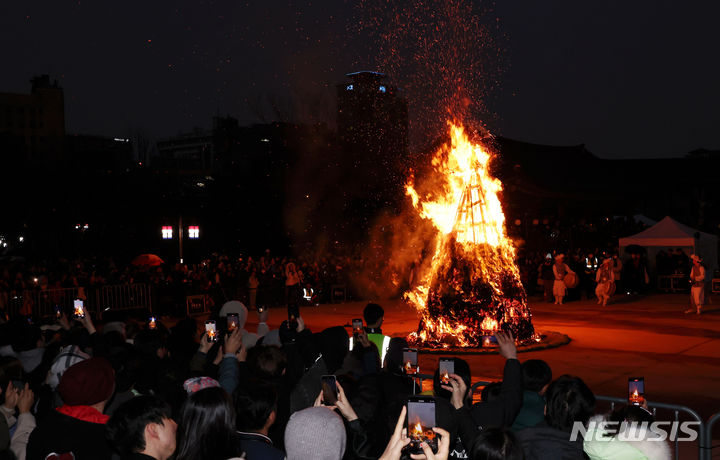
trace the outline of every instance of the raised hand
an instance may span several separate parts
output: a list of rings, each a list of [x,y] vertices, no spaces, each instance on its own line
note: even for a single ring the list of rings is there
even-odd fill
[[[379,460],[399,460],[401,457],[402,449],[410,443],[410,439],[406,436],[406,429],[403,428],[406,414],[406,408],[403,406],[393,434],[385,450]]]
[[[514,338],[510,332],[506,333],[502,332],[498,332],[494,335],[497,339],[499,347],[499,352],[504,358],[509,359],[517,359],[517,350]]]
[[[420,444],[424,454],[412,454],[410,458],[420,460],[424,459],[431,460],[447,460],[449,456],[449,449],[450,445],[449,434],[446,430],[436,427],[432,427],[433,431],[439,435],[438,449],[437,453],[433,453],[430,447],[425,441]]]
[[[338,399],[336,405],[338,409],[344,418],[349,422],[358,419],[358,417],[355,412],[345,395],[344,391],[342,387],[339,383],[336,383],[337,388],[338,392]]]
[[[462,378],[456,374],[449,374],[449,385],[441,385],[442,388],[452,392],[451,401],[452,404],[455,409],[459,409],[463,407],[467,393],[467,386]]]
[[[20,392],[19,397],[17,402],[17,406],[20,413],[29,413],[33,405],[35,400],[33,391],[29,388],[29,384],[26,382],[24,389]]]

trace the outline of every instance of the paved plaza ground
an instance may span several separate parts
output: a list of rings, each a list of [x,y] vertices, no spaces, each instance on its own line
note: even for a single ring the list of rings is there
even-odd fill
[[[619,397],[627,397],[627,377],[644,376],[647,400],[688,406],[697,411],[705,420],[715,412],[720,412],[720,298],[716,299],[717,305],[709,305],[703,315],[687,315],[683,313],[688,304],[688,294],[659,294],[641,297],[615,296],[607,307],[602,307],[589,300],[569,302],[561,306],[530,299],[534,327],[540,331],[559,331],[571,337],[570,344],[558,348],[521,353],[520,359],[542,359],[549,363],[555,376],[567,373],[579,376],[588,384],[595,394]],[[329,326],[347,324],[353,317],[361,317],[365,302],[345,303],[302,308],[301,313],[309,328],[316,331]],[[404,336],[417,328],[417,314],[400,300],[379,301],[386,311],[384,332],[392,336]],[[462,357],[470,363],[474,380],[501,380],[503,361],[499,355],[469,355]],[[437,355],[420,355],[420,365],[423,372],[433,372],[437,365]],[[277,326],[285,317],[285,308],[271,311],[270,326]],[[693,458],[689,445],[682,449],[684,458]],[[714,438],[720,438],[720,426]]]

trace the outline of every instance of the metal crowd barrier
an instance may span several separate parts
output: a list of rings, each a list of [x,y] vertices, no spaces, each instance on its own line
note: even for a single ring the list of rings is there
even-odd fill
[[[31,310],[34,316],[46,316],[54,314],[54,305],[59,305],[69,312],[72,307],[74,300],[79,298],[85,301],[84,306],[87,311],[94,312],[98,318],[104,310],[120,310],[140,308],[145,308],[152,311],[152,298],[150,286],[143,284],[125,284],[85,288],[83,287],[40,290],[42,289],[27,289],[20,291],[0,292],[0,307],[3,307],[10,317],[24,313],[23,307]]]
[[[720,412],[716,413],[709,418],[705,425],[705,435],[706,445],[700,448],[703,449],[705,456],[703,460],[710,460],[712,457],[712,450],[716,447],[720,447],[720,445],[714,446],[712,444],[712,430],[714,425],[720,418]]]
[[[125,284],[117,285],[104,286],[94,290],[95,300],[95,304],[98,309],[107,310],[107,309],[114,310],[144,308],[152,312],[152,297],[150,288],[145,284]]]
[[[684,413],[688,415],[695,421],[699,422],[698,431],[698,460],[706,460],[711,458],[711,438],[705,424],[699,414],[694,410],[685,406],[648,401],[648,408],[652,410],[654,417],[658,409],[669,410],[674,413],[674,422],[680,422],[679,413]],[[627,399],[600,395],[595,395],[596,400],[610,402],[611,410],[614,410],[615,404],[627,404]],[[674,444],[674,459],[679,460],[679,441],[676,437]],[[713,418],[719,418],[720,414],[716,414]],[[711,419],[712,423],[716,420]]]

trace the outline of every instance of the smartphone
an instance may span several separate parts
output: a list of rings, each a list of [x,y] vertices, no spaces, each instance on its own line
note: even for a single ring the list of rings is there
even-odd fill
[[[359,334],[363,332],[363,320],[361,319],[353,319],[352,322],[353,335],[356,339],[358,335]]]
[[[633,405],[641,405],[645,402],[644,393],[644,377],[630,377],[628,380],[628,402]]]
[[[418,353],[417,349],[409,348],[403,348],[403,365],[405,373],[409,375],[413,375],[419,373],[418,360]]]
[[[80,319],[85,318],[84,300],[80,299],[75,299],[73,304],[74,308],[74,318],[76,319]]]
[[[218,339],[217,333],[216,322],[213,320],[207,320],[205,323],[205,328],[207,336],[207,341],[210,342],[216,342]]]
[[[239,314],[235,313],[228,313],[227,316],[227,327],[228,333],[232,333],[235,329],[239,328]]]
[[[292,305],[288,305],[288,322],[291,323],[297,323],[297,319],[300,315],[299,311],[299,307],[297,305],[291,304]]]
[[[21,380],[16,380],[12,379],[11,382],[12,386],[19,391],[21,391],[23,390],[25,386],[25,382]]]
[[[60,305],[56,305],[55,304],[54,309],[55,316],[57,320],[61,319],[63,311],[62,312],[62,308]]]
[[[157,328],[157,320],[155,316],[150,316],[148,322],[148,328],[152,330]]]
[[[439,358],[439,372],[440,382],[443,384],[450,384],[450,379],[449,375],[455,373],[454,363],[455,364],[454,358]]]
[[[323,404],[329,406],[333,406],[337,403],[338,397],[336,378],[334,375],[323,375],[321,379],[321,383],[323,395]]]
[[[435,399],[431,397],[424,397],[412,396],[408,398],[407,407],[407,434],[411,441],[409,445],[411,454],[420,454],[423,452],[420,446],[421,442],[426,442],[435,454],[438,449],[438,445],[437,434],[431,429],[436,426],[435,411]]]

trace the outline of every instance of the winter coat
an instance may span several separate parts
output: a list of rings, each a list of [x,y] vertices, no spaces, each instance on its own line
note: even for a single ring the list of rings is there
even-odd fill
[[[27,460],[44,460],[47,455],[54,452],[59,454],[72,452],[76,460],[111,460],[111,449],[105,438],[105,424],[89,422],[52,410],[43,419],[39,421],[37,426],[30,435],[27,450]]]
[[[522,372],[520,362],[516,359],[508,359],[505,365],[501,391],[497,399],[489,402],[481,402],[473,405],[471,411],[472,417],[477,425],[484,428],[493,427],[507,427],[511,425],[515,419],[521,407],[523,399],[522,380]]]
[[[590,421],[583,445],[585,452],[591,460],[670,460],[672,455],[670,447],[666,441],[660,439],[659,435],[640,425],[636,431],[631,428],[619,431],[617,435],[606,435],[606,432],[599,424],[605,421],[604,416],[595,416]]]
[[[525,460],[583,460],[587,458],[583,450],[583,440],[580,435],[576,441],[570,441],[571,433],[560,430],[549,426],[544,422],[534,427],[525,429],[518,432],[516,434],[521,443],[525,456]]]

